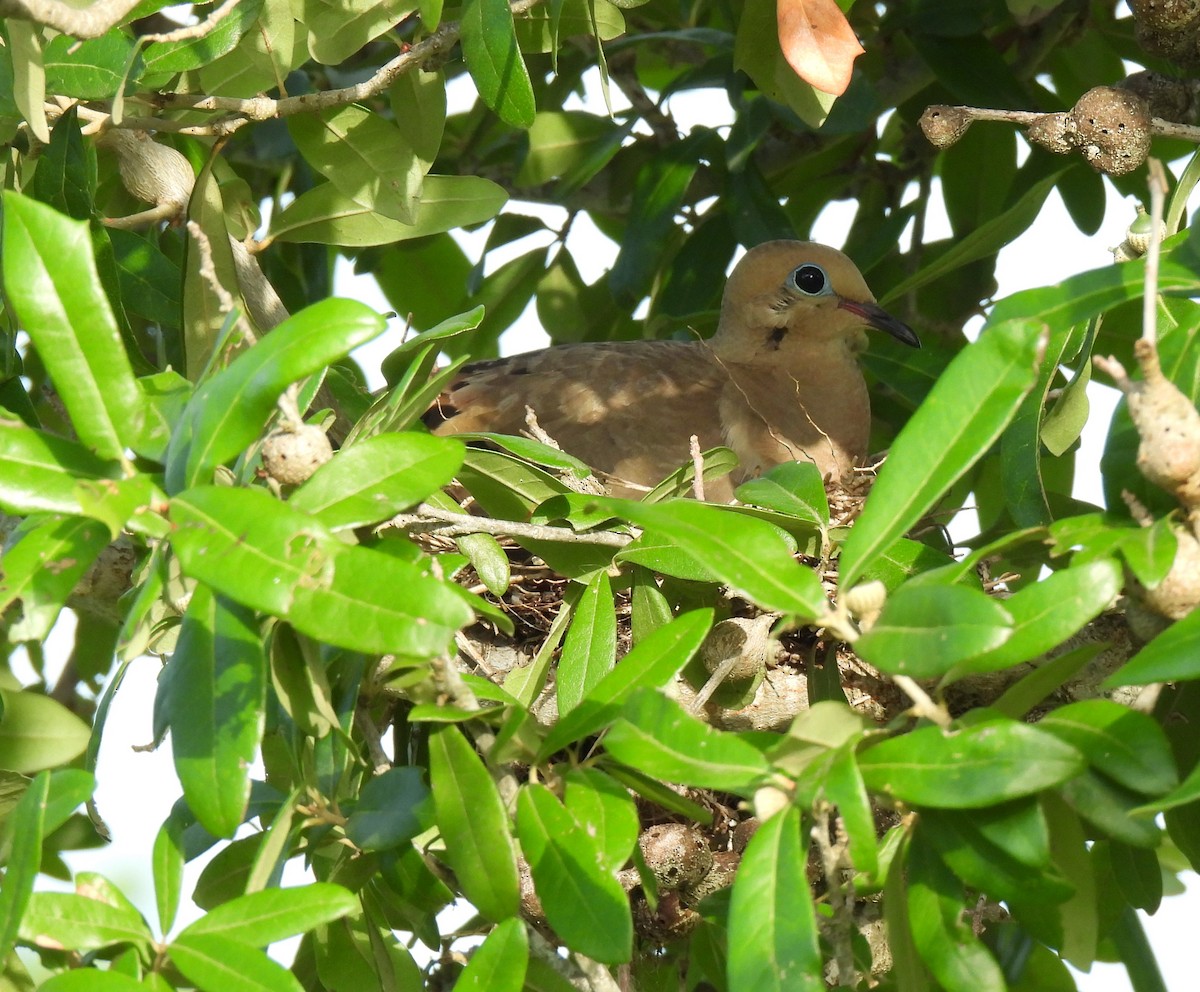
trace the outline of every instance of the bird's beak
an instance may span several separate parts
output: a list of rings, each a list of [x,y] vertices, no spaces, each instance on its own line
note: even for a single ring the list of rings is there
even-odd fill
[[[862,319],[866,325],[884,331],[898,340],[915,348],[920,348],[919,338],[909,326],[891,315],[877,304],[869,302],[860,302],[840,297],[838,307],[849,311]]]

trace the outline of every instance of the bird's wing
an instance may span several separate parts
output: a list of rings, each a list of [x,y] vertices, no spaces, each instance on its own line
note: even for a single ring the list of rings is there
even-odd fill
[[[526,429],[525,407],[532,407],[540,426],[565,449],[601,471],[644,485],[651,485],[688,460],[690,435],[698,435],[702,449],[722,443],[717,405],[724,375],[703,344],[692,342],[643,341],[565,345],[497,360],[465,365],[424,417],[426,424],[439,434],[485,431],[516,434]]]

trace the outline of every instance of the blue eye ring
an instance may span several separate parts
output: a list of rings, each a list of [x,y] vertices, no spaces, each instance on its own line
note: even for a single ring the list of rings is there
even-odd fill
[[[824,269],[814,263],[806,263],[799,266],[788,275],[787,286],[805,296],[816,296],[829,295],[832,291],[829,279]]]

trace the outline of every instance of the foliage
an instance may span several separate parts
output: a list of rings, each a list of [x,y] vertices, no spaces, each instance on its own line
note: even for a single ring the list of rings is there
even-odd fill
[[[977,124],[950,148],[928,145],[916,122],[932,103],[1063,112],[1088,88],[1121,80],[1124,59],[1159,68],[1109,1],[841,3],[866,50],[837,101],[795,78],[779,44],[774,3],[675,5],[658,0],[288,3],[276,0],[197,8],[207,30],[176,35],[150,2],[95,36],[55,32],[34,2],[0,26],[0,130],[11,144],[3,201],[4,364],[0,386],[0,508],[7,517],[0,599],[7,655],[25,646],[34,678],[0,680],[0,811],[6,823],[0,937],[7,986],[26,989],[35,952],[51,989],[496,989],[636,988],[814,989],[873,973],[880,989],[1071,989],[1070,964],[1122,958],[1141,989],[1160,987],[1132,908],[1154,911],[1182,868],[1200,865],[1196,612],[1170,625],[1135,602],[1168,579],[1187,536],[1172,500],[1139,476],[1134,423],[1118,414],[1103,461],[1108,511],[1070,497],[1093,352],[1131,361],[1146,265],[1130,260],[996,302],[973,344],[962,329],[992,295],[996,252],[1030,226],[1053,190],[1087,234],[1103,221],[1104,181],[1082,159],[1022,150],[1009,124]],[[892,450],[865,504],[830,494],[804,465],[779,466],[722,507],[684,500],[693,466],[639,503],[579,491],[580,464],[527,438],[470,444],[425,433],[418,420],[463,358],[496,355],[499,337],[531,303],[555,342],[708,333],[737,246],[807,235],[826,202],[857,203],[844,245],[889,308],[923,333],[919,354],[874,339],[869,352],[879,448]],[[169,738],[182,792],[151,855],[157,927],[107,878],[79,872],[70,893],[44,891],[39,874],[64,876],[61,853],[104,836],[92,798],[108,707],[130,660],[149,652],[164,658],[153,718],[159,743]],[[1158,350],[1166,374],[1195,404],[1200,246],[1192,227],[1165,242],[1158,274]],[[702,659],[730,622],[767,612],[778,622],[754,676],[711,686]],[[303,416],[339,447],[300,485],[282,485],[262,467],[268,433],[298,434]],[[734,125],[678,131],[669,99],[715,89],[730,103]],[[373,275],[403,322],[331,294],[335,259]],[[64,607],[81,617],[67,673],[52,685],[41,646]],[[589,284],[574,229],[585,219],[621,246],[613,269]],[[206,915],[177,929],[184,863],[223,844],[195,894]],[[973,494],[982,532],[958,555],[939,527]],[[352,351],[386,333],[394,342],[373,395]],[[500,523],[470,525],[442,490],[453,483]],[[941,196],[953,235],[926,239],[925,215]],[[482,257],[471,257],[451,232],[488,223]],[[440,911],[460,896],[477,915],[452,932]],[[594,83],[616,110],[576,109],[575,96]],[[271,943],[303,936],[290,968],[266,955]],[[283,866],[297,860],[313,881],[282,890]],[[1128,686],[1171,680],[1146,707]],[[1194,179],[1190,169],[1167,212],[1179,218]],[[1142,197],[1144,169],[1110,181]],[[1133,522],[1122,489],[1146,508]]]

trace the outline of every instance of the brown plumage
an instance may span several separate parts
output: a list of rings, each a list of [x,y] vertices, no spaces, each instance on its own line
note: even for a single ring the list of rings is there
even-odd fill
[[[701,451],[724,443],[741,461],[731,480],[733,485],[774,465],[791,460],[811,460],[830,479],[844,478],[867,453],[870,425],[870,399],[856,357],[866,346],[864,328],[876,327],[917,348],[917,335],[878,306],[853,262],[838,250],[811,242],[775,241],[753,248],[737,265],[726,283],[717,331],[709,341],[641,341],[560,345],[508,358],[465,365],[424,418],[437,435],[481,431],[518,433],[525,429],[525,407],[532,407],[542,428],[570,453],[590,464],[618,494],[630,495],[653,486],[689,460],[689,437],[697,435]],[[733,488],[708,486],[709,498],[727,498]]]

